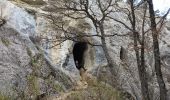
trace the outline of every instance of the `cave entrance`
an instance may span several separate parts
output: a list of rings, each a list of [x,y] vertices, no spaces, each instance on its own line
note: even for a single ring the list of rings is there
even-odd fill
[[[74,44],[73,51],[73,55],[75,64],[77,69],[80,70],[82,67],[85,71],[84,65],[85,61],[85,53],[88,47],[88,44],[85,42],[78,42]]]

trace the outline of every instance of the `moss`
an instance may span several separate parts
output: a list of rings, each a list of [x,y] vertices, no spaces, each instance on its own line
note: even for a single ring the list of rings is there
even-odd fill
[[[1,93],[0,94],[0,100],[12,100],[11,97],[4,95]]]
[[[27,54],[31,57],[32,57],[32,50],[31,52],[30,48],[27,47],[26,50],[27,50]]]
[[[27,54],[31,56],[31,60],[30,63],[32,67],[32,68],[34,71],[38,71],[41,67],[43,63],[44,58],[43,60],[43,54],[38,54],[32,57],[31,51],[28,50],[27,52],[29,53]]]
[[[62,86],[58,83],[56,84],[54,84],[54,89],[58,92],[64,92],[64,90]]]
[[[34,57],[31,58],[31,62],[30,62],[32,67],[37,67],[38,65],[38,60]]]
[[[6,38],[1,38],[2,43],[6,46],[8,47],[10,45],[10,41]]]

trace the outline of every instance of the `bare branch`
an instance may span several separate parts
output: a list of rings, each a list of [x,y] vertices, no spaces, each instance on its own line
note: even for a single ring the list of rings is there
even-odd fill
[[[170,11],[170,7],[167,12],[160,20],[160,25],[158,31],[159,33],[162,28],[164,21],[169,13]]]
[[[158,32],[161,30],[162,26],[165,19],[169,13],[170,11],[170,7],[166,14],[162,17],[161,18],[156,24],[156,27],[159,23],[160,25],[160,26],[158,30]],[[151,31],[151,28],[150,28],[146,30],[145,33],[145,34],[150,31]],[[161,22],[162,24],[160,24]]]
[[[132,29],[127,25],[123,22],[115,18],[108,16],[107,17],[121,24],[126,28],[133,32],[133,29]]]

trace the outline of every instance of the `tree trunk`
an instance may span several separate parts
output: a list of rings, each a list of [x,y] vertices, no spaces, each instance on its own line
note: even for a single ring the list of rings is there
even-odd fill
[[[141,84],[142,100],[150,100],[149,94],[148,83],[146,75],[145,63],[144,58],[144,52],[140,51],[142,52],[141,58],[142,58],[140,61],[139,49],[138,51],[137,42],[137,35],[135,35],[139,33],[135,32],[134,33],[134,47],[136,55],[138,69],[139,75],[140,80]]]
[[[109,51],[106,44],[105,34],[104,29],[102,21],[99,25],[99,27],[101,34],[102,38],[101,36],[102,47],[105,54],[106,59],[108,63],[108,68],[109,66],[110,71],[112,74],[111,78],[114,80],[112,80],[113,82],[112,86],[113,85],[116,87],[114,88],[121,89],[117,86],[119,86],[117,79],[117,75],[116,68],[113,66],[116,65],[114,61],[112,59],[109,53]]]
[[[152,0],[147,0],[147,1],[149,5],[149,11],[150,15],[151,27],[152,33],[153,43],[154,51],[153,49],[154,55],[155,65],[155,69],[157,80],[159,85],[160,95],[160,100],[167,100],[167,92],[165,84],[163,78],[161,70],[160,54],[159,48],[158,33],[157,29],[156,28],[155,15],[153,7],[153,3]]]
[[[142,26],[142,33],[141,46],[141,72],[144,72],[142,74],[144,78],[143,82],[144,81],[147,83],[144,83],[144,87],[142,87],[145,92],[146,90],[146,94],[147,94],[145,98],[147,98],[147,100],[150,100],[149,92],[148,85],[148,79],[146,75],[147,75],[145,63],[145,36],[144,29],[145,19],[147,6],[145,4],[144,11],[145,9],[144,16]]]
[[[140,34],[137,32],[136,31],[136,21],[134,9],[133,0],[130,0],[131,11],[133,12],[131,12],[132,16],[132,27],[133,31],[134,43],[134,48],[136,56],[138,69],[140,81],[141,82],[141,86],[142,98],[144,100],[150,100],[149,94],[148,83],[146,76],[145,62],[144,59],[144,51],[141,51],[141,55],[139,53],[138,43],[139,37],[138,35]],[[140,57],[140,55],[141,56],[141,60]]]

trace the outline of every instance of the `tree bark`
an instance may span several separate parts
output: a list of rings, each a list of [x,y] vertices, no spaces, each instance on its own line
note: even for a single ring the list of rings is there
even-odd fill
[[[110,70],[110,71],[112,74],[111,78],[114,79],[111,81],[113,81],[112,85],[114,85],[117,89],[121,89],[117,86],[119,86],[117,79],[117,75],[116,68],[113,66],[116,65],[114,61],[112,59],[109,53],[109,51],[106,44],[105,34],[104,29],[102,21],[99,25],[99,27],[101,34],[102,38],[101,36],[102,47],[105,54],[106,59],[108,64],[108,66]]]
[[[133,31],[134,43],[134,48],[136,56],[138,69],[140,81],[141,82],[141,86],[142,98],[144,100],[150,100],[149,94],[148,83],[146,76],[145,62],[144,57],[144,52],[141,48],[142,52],[141,50],[141,54],[140,56],[139,51],[138,44],[139,36],[138,36],[139,34],[136,30],[136,21],[134,9],[133,0],[130,0],[131,11],[132,17],[132,24],[131,22]],[[141,60],[140,58],[141,55]]]
[[[140,80],[141,84],[142,100],[150,100],[149,94],[148,83],[146,75],[145,63],[144,59],[144,55],[142,54],[144,54],[142,51],[141,59],[142,57],[141,61],[140,58],[139,51],[137,45],[137,35],[135,34],[139,34],[135,32],[134,35],[134,47],[136,56],[138,69],[139,75]]]
[[[155,13],[154,14],[153,4],[152,0],[147,0],[149,7],[150,18],[151,24],[152,36],[153,40],[153,44],[154,50],[153,49],[155,64],[155,70],[157,79],[159,86],[160,96],[160,100],[167,100],[167,92],[164,80],[163,79],[162,73],[161,70],[161,65],[160,56],[159,45],[158,36],[158,32],[156,28]]]

